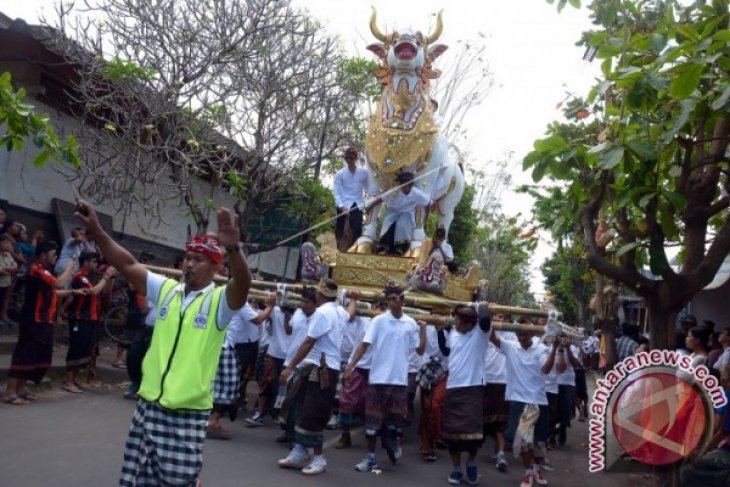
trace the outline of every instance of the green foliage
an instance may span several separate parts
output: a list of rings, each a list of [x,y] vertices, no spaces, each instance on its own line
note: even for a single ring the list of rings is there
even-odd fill
[[[334,197],[332,191],[321,183],[321,181],[310,178],[298,178],[293,189],[296,196],[289,199],[284,206],[284,212],[292,218],[302,222],[308,227],[324,220],[329,216],[334,216],[333,210],[335,207]],[[324,225],[320,226],[313,230],[308,234],[308,240],[314,240],[320,234],[330,231],[334,232],[334,220]]]
[[[537,241],[531,236],[523,234],[515,219],[506,217],[498,213],[482,216],[479,227],[475,230],[472,250],[474,259],[480,266],[482,276],[490,282],[489,287],[488,300],[502,304],[520,306],[528,306],[534,304],[534,298],[530,292],[530,281],[529,260]],[[450,242],[455,243],[457,238],[450,232]]]
[[[34,166],[41,167],[52,159],[78,167],[80,163],[78,155],[78,143],[73,134],[62,141],[51,124],[49,115],[36,113],[34,107],[22,101],[27,94],[22,88],[16,91],[12,87],[10,72],[4,72],[0,77],[0,127],[4,127],[4,133],[0,134],[0,145],[8,150],[21,151],[26,140],[30,138],[35,146],[39,148],[41,152],[36,156],[33,162]]]
[[[360,57],[351,57],[349,58],[343,58],[340,63],[338,73],[341,88],[348,91],[359,94],[363,100],[375,103],[379,98],[382,92],[382,88],[373,75],[373,71],[379,66],[376,61]]]
[[[559,230],[565,220],[578,221],[580,210],[597,196],[601,197],[600,211],[603,218],[618,228],[619,217],[627,222],[621,229],[622,238],[612,245],[639,266],[650,262],[654,270],[667,270],[664,241],[681,242],[686,234],[682,218],[691,191],[686,182],[692,172],[698,176],[708,162],[682,165],[683,157],[692,161],[691,143],[704,138],[701,150],[707,154],[715,127],[728,117],[730,51],[725,28],[728,23],[727,0],[716,0],[711,6],[696,4],[685,8],[675,2],[613,0],[592,2],[590,6],[595,22],[603,29],[584,34],[581,44],[598,48],[597,58],[604,60],[603,69],[605,77],[589,93],[585,100],[576,98],[573,104],[583,106],[592,116],[584,120],[575,116],[575,107],[564,110],[569,122],[549,125],[546,137],[535,142],[533,151],[525,157],[523,164],[537,182],[547,178],[559,183],[564,210],[554,212],[549,228]],[[727,159],[714,162],[727,168]]]
[[[584,251],[578,244],[568,248],[560,248],[542,264],[541,269],[544,276],[545,289],[550,293],[553,304],[563,313],[565,322],[575,326],[585,326],[586,314],[590,297],[595,293],[595,287],[587,265],[584,258]]]
[[[473,206],[475,191],[474,186],[466,185],[461,199],[454,211],[454,218],[449,229],[449,239],[454,251],[454,260],[462,268],[466,267],[473,259],[473,243],[478,225],[478,216]],[[435,224],[433,230],[435,232]],[[433,235],[432,231],[429,235]]]
[[[105,62],[102,71],[103,76],[107,79],[114,82],[121,82],[127,80],[136,81],[134,80],[149,82],[157,79],[157,74],[154,69],[142,67],[131,61],[122,59],[115,55],[111,60]]]

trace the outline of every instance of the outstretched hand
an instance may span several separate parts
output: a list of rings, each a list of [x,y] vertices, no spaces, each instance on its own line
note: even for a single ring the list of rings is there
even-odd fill
[[[218,230],[217,234],[208,234],[212,237],[222,246],[227,249],[237,247],[240,237],[240,233],[239,216],[237,215],[231,210],[227,208],[221,208],[217,213]]]
[[[74,216],[83,223],[86,229],[86,235],[89,240],[94,240],[103,230],[98,220],[97,214],[91,205],[87,202],[78,198],[76,201],[76,206]]]

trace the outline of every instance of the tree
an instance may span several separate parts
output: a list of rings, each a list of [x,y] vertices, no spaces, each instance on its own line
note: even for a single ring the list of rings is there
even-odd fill
[[[8,150],[22,151],[26,139],[30,138],[36,147],[41,151],[35,158],[33,162],[34,166],[42,166],[51,158],[57,161],[76,166],[80,163],[77,152],[77,142],[74,136],[70,136],[63,140],[59,137],[51,123],[48,114],[40,114],[35,111],[33,106],[24,102],[25,90],[21,88],[16,91],[13,87],[10,72],[5,72],[0,75],[0,127],[4,129],[4,133],[0,134],[0,147],[4,147]]]
[[[710,6],[701,2],[685,7],[676,1],[594,1],[589,7],[598,30],[584,33],[581,43],[602,62],[603,77],[585,99],[575,97],[564,110],[570,122],[549,125],[546,138],[535,141],[534,150],[524,158],[524,169],[531,169],[535,182],[547,177],[560,185],[565,196],[562,214],[566,220],[579,220],[589,266],[602,275],[628,287],[647,300],[653,347],[674,346],[674,316],[692,296],[710,282],[730,250],[729,181],[727,149],[730,142],[730,83],[726,74],[730,68],[727,0],[714,0]],[[665,248],[672,244],[681,249],[678,271],[671,267]],[[642,272],[646,264],[656,278]]]
[[[554,296],[552,300],[555,305],[563,314],[565,322],[577,326],[587,326],[589,301],[595,290],[592,277],[584,259],[584,250],[577,246],[566,247],[558,247],[554,254],[541,265],[541,270],[545,278],[544,282],[546,290]]]
[[[338,149],[352,131],[348,128],[359,94],[341,86],[345,62],[334,39],[323,34],[317,23],[287,0],[99,0],[80,12],[69,6],[60,6],[54,29],[46,29],[56,50],[76,69],[70,92],[77,112],[84,123],[80,139],[86,156],[81,167],[69,175],[79,184],[81,194],[112,205],[120,213],[146,216],[152,220],[161,220],[164,205],[186,205],[200,232],[204,231],[213,202],[224,190],[236,198],[244,242],[258,237],[247,233],[247,221],[276,207],[286,207],[286,200],[301,197],[305,191],[299,185],[302,166],[310,166]]]

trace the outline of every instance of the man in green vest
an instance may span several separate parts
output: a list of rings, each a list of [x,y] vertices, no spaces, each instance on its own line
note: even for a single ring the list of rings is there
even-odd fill
[[[182,282],[150,272],[102,229],[94,210],[87,202],[78,200],[75,216],[85,223],[88,237],[96,242],[106,259],[140,292],[156,305],[156,317],[151,344],[143,363],[143,379],[139,391],[140,399],[135,410],[127,440],[119,485],[125,487],[148,485],[201,486],[198,478],[202,465],[202,450],[208,418],[213,404],[212,388],[226,327],[234,313],[245,304],[251,281],[251,275],[246,261],[238,246],[240,231],[238,218],[226,207],[217,212],[218,234],[195,238],[186,244]],[[228,257],[231,279],[225,287],[214,287],[213,278],[222,265],[224,254]]]

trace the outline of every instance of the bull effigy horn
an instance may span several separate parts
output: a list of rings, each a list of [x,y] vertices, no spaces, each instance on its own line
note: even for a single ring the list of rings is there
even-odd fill
[[[442,16],[443,10],[440,10],[437,15],[436,24],[435,30],[427,36],[425,42],[427,45],[431,44],[437,40],[441,36],[443,29],[443,25]]]
[[[382,42],[386,43],[386,36],[382,33],[377,25],[376,19],[377,15],[376,9],[373,5],[372,12],[369,25],[372,33],[375,38]]]

